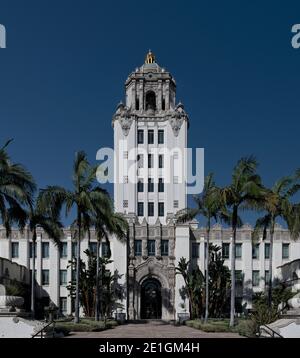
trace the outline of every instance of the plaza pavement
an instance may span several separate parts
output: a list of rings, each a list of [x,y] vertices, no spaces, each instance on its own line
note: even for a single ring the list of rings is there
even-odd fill
[[[219,332],[213,333],[205,332],[186,326],[176,326],[160,321],[148,321],[150,322],[130,323],[118,326],[117,327],[100,332],[73,332],[65,338],[243,338],[238,333],[224,332],[225,333]]]

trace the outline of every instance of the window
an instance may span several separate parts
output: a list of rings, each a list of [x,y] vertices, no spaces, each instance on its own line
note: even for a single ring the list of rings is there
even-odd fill
[[[159,178],[158,188],[158,192],[164,192],[164,183],[163,178]]]
[[[144,203],[142,202],[138,202],[138,216],[144,216]]]
[[[289,257],[289,244],[287,243],[283,243],[282,246],[282,259],[288,259]]]
[[[174,200],[173,205],[174,208],[178,208],[179,207],[179,203],[178,200]]]
[[[61,314],[65,315],[67,312],[67,298],[65,297],[60,297],[60,310]]]
[[[238,243],[237,245],[236,243],[235,250],[235,258],[242,258],[242,244]]]
[[[154,215],[154,203],[152,202],[148,202],[148,215],[149,217],[153,217]]]
[[[162,217],[163,215],[164,217],[164,204],[163,202],[159,202],[158,205],[158,216]]]
[[[154,92],[152,91],[148,91],[146,94],[146,110],[156,110],[156,96]]]
[[[148,144],[154,144],[154,130],[148,130]]]
[[[160,169],[164,167],[163,155],[161,153],[158,157],[159,163],[159,167]]]
[[[123,208],[128,208],[128,200],[123,200]]]
[[[138,144],[143,144],[144,142],[144,131],[142,130],[138,130]]]
[[[30,258],[34,257],[33,256],[33,244],[31,241],[29,249],[30,253]],[[36,242],[34,246],[35,250],[35,257],[37,257],[37,246]]]
[[[265,285],[268,285],[269,283],[270,275],[269,270],[265,270]]]
[[[42,245],[42,258],[49,258],[49,243],[47,242],[43,242]]]
[[[137,157],[137,164],[138,168],[143,168],[144,166],[144,159],[143,154],[138,154]]]
[[[49,270],[42,270],[42,285],[49,285]]]
[[[148,240],[147,244],[148,248],[148,255],[151,256],[155,256],[155,240]]]
[[[144,184],[142,180],[138,180],[137,187],[137,191],[140,192],[144,192]]]
[[[161,243],[161,256],[168,256],[169,254],[169,240],[162,240]]]
[[[107,242],[103,242],[102,245],[102,257],[107,257],[105,258],[109,257],[109,246]]]
[[[128,159],[128,151],[124,151],[123,154],[123,159]]]
[[[265,259],[269,259],[270,257],[270,245],[269,243],[265,243],[265,250],[264,248],[265,254]]]
[[[134,245],[135,252],[135,256],[141,256],[142,254],[142,240],[135,240]]]
[[[253,272],[252,270],[252,286],[255,287],[259,286],[260,276],[259,277],[260,272],[258,270],[254,270]]]
[[[73,258],[77,256],[77,244],[78,243],[74,242],[72,244],[72,256]]]
[[[165,110],[165,100],[163,97],[162,102],[162,110]]]
[[[259,259],[259,244],[253,244],[252,247],[252,258],[255,259]]]
[[[67,270],[60,270],[60,285],[65,286],[67,285]]]
[[[154,182],[153,178],[149,178],[148,181],[148,192],[154,192]]]
[[[242,270],[236,270],[235,273],[235,281],[236,285],[240,287],[243,286],[243,275]]]
[[[230,255],[230,244],[228,243],[223,243],[222,246],[222,255],[223,259],[229,259]]]
[[[30,268],[30,282],[32,282],[32,271]],[[34,272],[35,279],[35,281],[37,276],[37,272],[36,268]]]
[[[97,256],[97,242],[90,242],[89,245],[89,251],[95,256]]]
[[[148,168],[153,168],[153,155],[152,154],[148,154]]]
[[[67,242],[63,242],[62,244],[61,242],[60,251],[60,257],[63,258],[67,258],[68,253],[67,255],[68,244]]]
[[[200,244],[198,243],[192,243],[192,258],[199,258],[199,252]]]
[[[164,130],[158,130],[158,144],[164,144]]]
[[[11,245],[11,252],[12,258],[18,258],[19,256],[19,243],[17,242],[12,242]]]

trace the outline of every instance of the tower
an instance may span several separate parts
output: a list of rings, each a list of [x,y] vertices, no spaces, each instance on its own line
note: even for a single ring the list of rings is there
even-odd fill
[[[115,176],[114,195],[116,212],[135,214],[141,223],[145,218],[148,224],[155,224],[158,218],[162,224],[166,224],[167,217],[186,207],[186,191],[185,182],[186,164],[184,151],[187,146],[188,117],[181,103],[176,104],[176,83],[171,74],[157,64],[154,54],[149,50],[143,65],[130,74],[125,83],[125,89],[126,97],[125,104],[120,103],[113,117],[115,160]]]

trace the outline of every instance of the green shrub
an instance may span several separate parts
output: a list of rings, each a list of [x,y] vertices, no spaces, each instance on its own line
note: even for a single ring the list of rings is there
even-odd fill
[[[250,338],[252,337],[253,339],[256,335],[257,328],[255,323],[252,320],[248,319],[242,319],[244,320],[239,320],[237,325],[232,329],[232,331],[238,333],[242,336],[248,337]]]
[[[106,325],[103,320],[98,322],[91,319],[85,318],[80,320],[80,323],[76,324],[72,321],[57,321],[55,326],[57,331],[76,332],[93,332],[102,331],[106,329],[112,328],[118,325],[116,321],[110,320],[106,322]]]

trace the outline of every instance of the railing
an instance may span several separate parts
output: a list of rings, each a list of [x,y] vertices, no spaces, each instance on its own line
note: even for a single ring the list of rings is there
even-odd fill
[[[45,330],[52,325],[52,338],[54,338],[55,334],[55,321],[51,321],[31,337],[34,338],[35,338],[39,336],[40,334],[40,338],[44,338],[44,333],[46,333]]]
[[[284,338],[284,337],[274,330],[269,326],[265,324],[263,325],[261,325],[259,329],[259,337],[261,337],[261,332],[262,330],[268,334],[271,338]]]

